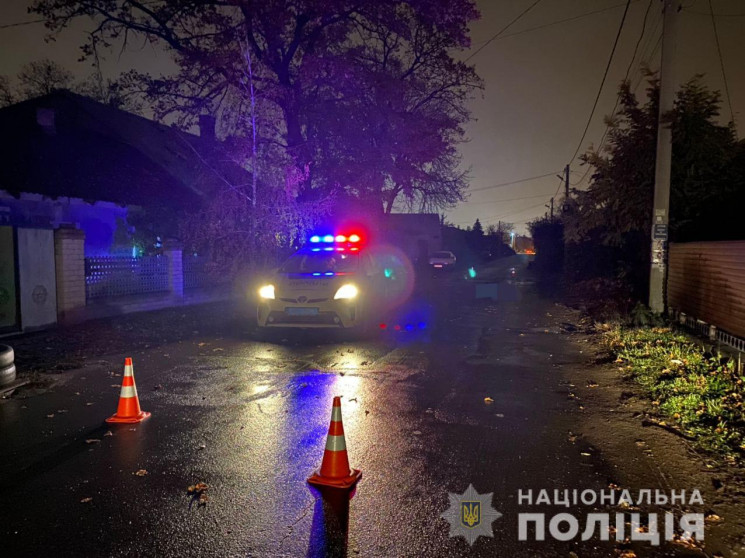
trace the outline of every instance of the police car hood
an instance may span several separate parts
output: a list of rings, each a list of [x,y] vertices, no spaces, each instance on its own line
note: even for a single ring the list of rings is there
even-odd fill
[[[319,298],[332,298],[340,286],[346,283],[353,283],[355,279],[355,275],[351,274],[327,276],[315,276],[307,274],[278,273],[276,282],[275,297],[282,299],[296,299],[301,296],[305,297],[309,300]]]

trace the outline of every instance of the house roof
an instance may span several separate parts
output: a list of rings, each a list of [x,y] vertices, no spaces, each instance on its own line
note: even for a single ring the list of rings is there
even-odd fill
[[[214,143],[198,137],[64,90],[60,90],[47,95],[0,109],[0,188],[15,194],[24,192],[41,194],[51,197],[73,197],[93,201],[103,201],[144,206],[162,205],[182,209],[196,204],[222,180],[218,173],[242,173],[237,165],[216,164]]]

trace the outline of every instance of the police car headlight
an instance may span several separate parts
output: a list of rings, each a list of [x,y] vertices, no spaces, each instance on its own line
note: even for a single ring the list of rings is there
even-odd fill
[[[274,285],[268,284],[270,285],[265,285],[260,288],[258,292],[260,297],[264,299],[275,299],[275,289]]]
[[[351,299],[356,297],[358,293],[357,287],[351,284],[345,284],[339,288],[334,296],[334,300],[341,299]]]

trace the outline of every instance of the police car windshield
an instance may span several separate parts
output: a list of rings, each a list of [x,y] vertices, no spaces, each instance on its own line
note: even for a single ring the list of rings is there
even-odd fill
[[[325,273],[332,272],[336,273],[357,271],[359,259],[359,254],[334,252],[336,253],[330,253],[298,252],[289,258],[280,268],[280,273]]]

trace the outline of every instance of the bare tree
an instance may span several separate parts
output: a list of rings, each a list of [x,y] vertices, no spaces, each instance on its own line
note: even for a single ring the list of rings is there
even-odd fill
[[[93,73],[85,79],[73,86],[73,90],[77,93],[84,96],[115,108],[137,114],[142,114],[143,110],[143,105],[137,95],[129,91],[126,86],[126,82],[127,76],[125,75],[117,79],[105,79],[98,73]]]
[[[69,88],[73,81],[74,77],[72,73],[54,61],[46,59],[31,62],[23,66],[17,77],[20,83],[20,87],[22,95],[28,98],[46,95],[57,89]]]
[[[15,97],[12,90],[9,78],[4,75],[0,75],[0,107],[9,106],[15,102]]]

